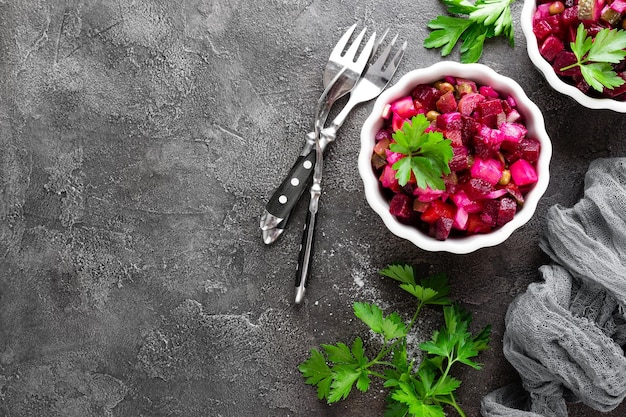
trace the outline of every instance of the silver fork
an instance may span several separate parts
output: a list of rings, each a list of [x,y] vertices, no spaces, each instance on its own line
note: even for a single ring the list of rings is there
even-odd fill
[[[374,32],[356,59],[357,52],[361,45],[366,28],[360,33],[344,54],[343,51],[354,30],[354,26],[347,30],[331,53],[324,74],[326,89],[318,101],[317,113],[315,119],[320,126],[324,126],[327,117],[333,104],[353,89],[367,64],[372,52],[376,37]],[[315,162],[315,156],[312,152],[311,155],[300,155],[288,175],[286,180],[280,185],[269,200],[260,222],[260,228],[265,231],[276,227],[292,211],[299,199],[308,181]]]
[[[359,80],[345,106],[335,118],[329,127],[320,132],[323,125],[316,123],[314,132],[316,161],[310,193],[311,194],[305,227],[303,234],[302,246],[299,258],[296,280],[295,304],[299,304],[303,301],[310,270],[310,265],[312,260],[315,225],[321,191],[321,183],[323,171],[323,149],[331,142],[335,140],[337,131],[342,125],[350,111],[359,103],[371,100],[380,94],[387,85],[395,72],[406,48],[406,40],[387,66],[385,64],[393,46],[397,39],[397,34],[374,63],[369,67],[365,73]]]
[[[340,113],[335,117],[330,126],[322,130],[320,140],[322,151],[332,142],[336,139],[337,132],[344,122],[349,113],[356,105],[373,99],[379,95],[386,87],[396,71],[407,45],[406,40],[396,52],[392,59],[387,63],[389,57],[397,39],[397,34],[390,42],[379,56],[373,55],[368,68],[351,93],[350,98]],[[289,215],[288,213],[283,220],[274,227],[262,230],[263,241],[267,244],[271,244],[282,234],[288,223]],[[301,157],[308,161],[314,160],[315,134],[311,131],[307,136],[307,141]],[[301,187],[300,196],[313,173],[312,169],[305,173],[309,176],[304,179],[297,178]],[[389,31],[386,30],[376,46],[378,47]],[[293,178],[290,173],[283,184],[288,183]]]

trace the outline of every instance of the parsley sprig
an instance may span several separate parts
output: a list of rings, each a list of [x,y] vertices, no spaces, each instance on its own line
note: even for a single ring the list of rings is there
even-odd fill
[[[514,33],[510,5],[516,0],[478,0],[473,4],[466,0],[442,0],[451,15],[440,15],[428,23],[428,27],[433,30],[424,41],[425,48],[441,48],[441,55],[446,56],[450,54],[457,43],[461,41],[460,53],[462,63],[470,63],[477,62],[482,55],[485,39],[504,35],[508,39],[510,46],[514,47]]]
[[[420,188],[445,189],[445,184],[441,175],[450,173],[449,162],[453,156],[453,152],[450,140],[444,138],[443,133],[436,131],[427,131],[431,124],[422,113],[412,118],[410,122],[404,122],[403,127],[392,134],[393,141],[390,145],[389,150],[405,155],[391,166],[396,172],[395,176],[401,186],[407,185],[413,173]]]
[[[445,417],[444,409],[446,405],[453,407],[460,416],[466,416],[455,399],[455,391],[462,382],[449,374],[455,364],[464,364],[478,370],[482,366],[473,359],[488,347],[491,326],[486,327],[475,336],[468,329],[472,320],[470,313],[460,308],[448,298],[449,287],[446,274],[439,274],[417,281],[412,267],[408,265],[392,265],[379,272],[383,275],[400,282],[400,287],[417,299],[416,311],[408,324],[396,312],[386,315],[376,304],[355,302],[353,308],[355,316],[368,326],[371,331],[383,338],[378,353],[369,360],[362,337],[356,337],[350,346],[343,343],[321,345],[322,351],[312,348],[309,358],[298,367],[306,383],[317,387],[318,398],[331,404],[347,398],[353,387],[364,393],[370,388],[372,377],[382,379],[389,392],[385,417],[416,416]],[[420,344],[419,348],[424,352],[422,361],[418,364],[414,358],[409,358],[407,338],[422,308],[428,305],[443,306],[444,325],[433,333],[431,339]]]
[[[610,89],[621,86],[625,82],[613,69],[612,64],[617,64],[626,57],[626,30],[604,28],[597,33],[595,37],[589,36],[583,24],[578,25],[575,41],[570,43],[571,48],[577,59],[577,62],[561,69],[563,71],[579,66],[582,74],[585,80],[591,87],[600,92],[605,88]]]

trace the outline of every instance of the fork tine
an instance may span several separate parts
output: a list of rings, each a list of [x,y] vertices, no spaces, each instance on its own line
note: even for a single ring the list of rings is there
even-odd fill
[[[357,67],[364,69],[371,56],[376,38],[376,32],[374,32],[363,49],[359,57],[356,62]]]
[[[389,29],[388,27],[379,39],[378,37],[374,45],[372,55],[372,59],[373,59],[379,47],[387,35],[389,31]]]
[[[397,33],[394,37],[390,42],[385,49],[379,56],[376,61],[372,64],[372,67],[374,67],[380,70],[381,70],[385,63],[391,51],[391,49],[395,43],[398,37]]]
[[[392,77],[396,70],[407,46],[407,41],[405,41],[402,46],[396,53],[385,71],[386,75],[390,78]]]
[[[347,29],[331,52],[330,58],[333,59],[340,57],[357,25],[356,23]]]
[[[357,37],[350,46],[343,57],[343,59],[351,61],[353,61],[357,51],[359,48],[364,37],[367,28],[363,28],[363,29],[359,34]]]

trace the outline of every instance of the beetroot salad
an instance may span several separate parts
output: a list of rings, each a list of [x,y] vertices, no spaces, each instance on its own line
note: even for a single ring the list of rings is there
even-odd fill
[[[446,77],[432,84],[421,84],[414,87],[410,94],[387,105],[383,113],[384,124],[377,133],[371,161],[382,191],[390,203],[390,212],[402,223],[411,225],[439,240],[489,232],[511,221],[524,202],[525,195],[537,181],[536,166],[540,151],[540,141],[527,135],[528,131],[513,97],[502,95],[491,86],[478,84],[471,80],[455,77]],[[443,174],[443,189],[422,188],[418,186],[413,174],[406,184],[400,185],[394,165],[403,155],[390,151],[390,145],[394,143],[394,134],[417,117],[427,119],[430,124],[426,130],[440,132],[450,143],[453,153],[448,162],[449,174]]]

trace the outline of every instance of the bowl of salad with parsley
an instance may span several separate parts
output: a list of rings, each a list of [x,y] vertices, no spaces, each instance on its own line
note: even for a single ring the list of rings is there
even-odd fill
[[[583,106],[594,109],[608,109],[618,112],[626,113],[626,0],[525,0],[521,18],[521,25],[526,38],[529,57],[554,89],[573,98]]]
[[[391,232],[410,241],[423,250],[463,254],[502,243],[515,231],[531,219],[541,198],[547,189],[552,148],[541,111],[527,96],[517,82],[496,72],[483,64],[442,61],[429,67],[410,71],[379,96],[362,128],[358,166],[367,201]]]

